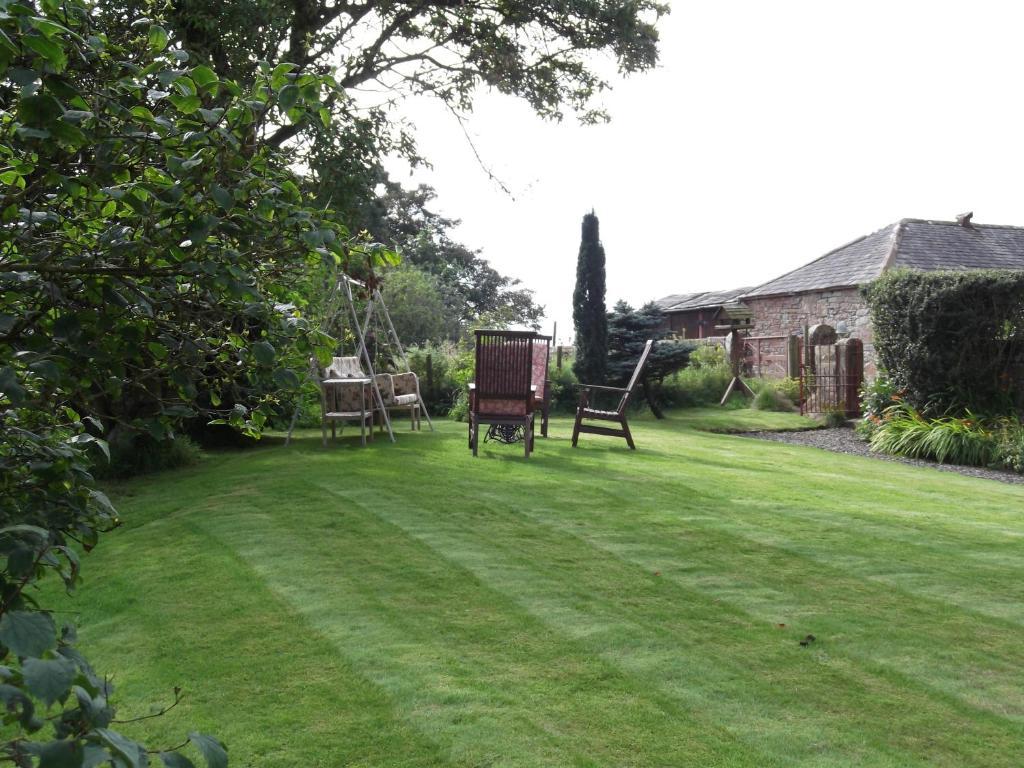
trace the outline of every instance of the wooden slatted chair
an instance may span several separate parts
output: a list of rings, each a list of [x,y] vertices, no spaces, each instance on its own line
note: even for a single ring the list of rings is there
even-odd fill
[[[470,386],[469,444],[474,456],[478,455],[480,424],[521,426],[524,432],[525,456],[529,457],[533,448],[534,434],[534,390],[532,383],[533,342],[536,335],[532,332],[476,330],[475,381]]]
[[[579,433],[590,433],[625,438],[630,449],[636,450],[627,422],[626,411],[630,397],[640,380],[641,375],[655,340],[648,340],[626,388],[580,384],[580,398],[576,414],[572,440],[573,447],[577,446]],[[592,407],[594,391],[601,391],[622,393],[616,410],[600,410]],[[619,428],[600,426],[585,423],[588,421],[601,421],[619,423]]]

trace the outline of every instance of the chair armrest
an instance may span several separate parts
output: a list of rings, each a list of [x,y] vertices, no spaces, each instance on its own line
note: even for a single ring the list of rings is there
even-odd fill
[[[628,389],[624,387],[615,387],[599,385],[585,384],[577,383],[573,385],[578,388],[587,390],[594,389],[606,391],[624,392]]]

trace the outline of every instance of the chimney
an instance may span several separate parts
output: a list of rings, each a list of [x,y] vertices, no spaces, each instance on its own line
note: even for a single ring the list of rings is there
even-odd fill
[[[971,220],[973,216],[973,211],[969,212],[963,213],[956,215],[956,220],[959,225],[963,227],[971,227]]]

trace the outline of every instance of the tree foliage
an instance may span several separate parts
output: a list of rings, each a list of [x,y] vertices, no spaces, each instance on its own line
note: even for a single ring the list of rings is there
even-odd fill
[[[649,70],[658,60],[656,21],[668,11],[668,5],[650,0],[574,0],[570,2],[487,2],[483,0],[445,0],[417,2],[391,2],[387,0],[298,0],[286,3],[269,0],[224,0],[215,4],[198,0],[173,0],[168,17],[176,38],[226,76],[247,81],[256,71],[256,62],[276,59],[280,53],[304,72],[333,72],[340,87],[346,91],[373,86],[393,98],[403,94],[429,93],[455,108],[470,109],[475,91],[482,85],[526,100],[540,116],[559,119],[567,106],[588,121],[605,116],[592,102],[609,84],[593,66],[596,53],[612,58],[621,73]],[[277,134],[272,140],[279,145],[302,129],[302,124]],[[143,1],[110,4],[112,8],[145,9]]]
[[[880,363],[893,385],[917,409],[931,415],[941,415],[951,409],[968,409],[985,413],[1002,413],[1014,408],[1024,410],[1024,271],[974,271],[920,272],[897,270],[885,274],[865,289],[873,323],[874,341]]]
[[[331,75],[339,89],[324,100],[321,112],[281,124],[258,139],[288,150],[309,172],[307,183],[322,203],[340,211],[348,222],[368,229],[376,240],[404,249],[412,262],[441,279],[448,305],[467,321],[535,325],[543,313],[526,290],[492,268],[476,251],[454,241],[448,233],[458,223],[432,214],[426,208],[433,191],[423,188],[404,193],[388,180],[380,159],[395,153],[420,163],[411,129],[398,118],[395,106],[408,95],[425,95],[442,101],[460,121],[482,87],[526,100],[543,118],[560,119],[567,108],[588,122],[605,118],[597,99],[610,84],[601,71],[642,72],[656,65],[658,53],[657,20],[669,10],[667,4],[646,0],[574,0],[570,2],[485,2],[478,0],[402,3],[379,0],[220,0],[173,0],[167,5],[170,36],[220,75],[248,83],[259,73],[259,62],[282,57],[296,65],[296,72]],[[123,25],[149,13],[150,0],[102,0],[98,6],[115,22]],[[380,183],[387,187],[383,202],[386,216],[374,216],[368,205]],[[418,221],[420,226],[409,232],[406,225]]]
[[[272,392],[297,386],[296,364],[320,348],[321,334],[306,326],[300,305],[309,269],[370,269],[390,254],[357,242],[330,212],[314,206],[282,153],[253,139],[275,124],[305,120],[338,90],[331,78],[296,73],[292,64],[262,65],[252,83],[244,86],[190,61],[187,52],[170,46],[165,28],[151,19],[121,26],[99,26],[91,5],[73,0],[32,2],[0,1],[0,185],[0,408],[0,696],[6,711],[0,758],[23,766],[145,765],[147,748],[117,732],[110,686],[74,647],[74,629],[60,627],[34,597],[35,583],[55,573],[70,590],[79,581],[79,547],[88,550],[118,519],[107,498],[93,488],[88,463],[108,450],[101,436],[120,429],[163,438],[186,417],[202,411],[256,435],[274,404]],[[192,734],[190,741],[211,767],[226,765],[225,748],[209,736]],[[159,755],[169,767],[191,764],[174,750]]]
[[[647,340],[652,339],[658,342],[652,349],[642,379],[644,396],[656,418],[663,418],[658,388],[663,379],[686,367],[695,347],[692,342],[678,341],[668,341],[670,331],[664,327],[664,316],[659,308],[651,302],[638,309],[634,309],[624,301],[619,301],[607,316],[608,336],[607,376],[610,385],[623,387],[627,385],[634,371]]]
[[[452,319],[446,310],[437,278],[415,267],[405,266],[389,273],[382,289],[382,295],[397,334],[404,345],[423,345],[452,335],[454,330],[449,323]]]
[[[599,237],[599,220],[592,211],[583,218],[581,243],[578,256],[576,282],[573,298],[573,313],[576,352],[574,370],[579,382],[601,384],[605,382],[608,350],[608,335],[605,301],[606,286],[605,265],[605,253]]]
[[[10,363],[2,369],[4,377],[43,379],[42,397],[60,399],[111,426],[147,431],[160,440],[168,425],[205,405],[240,426],[257,433],[270,406],[260,379],[281,390],[298,385],[294,367],[322,341],[305,323],[300,310],[309,269],[323,263],[352,262],[356,244],[330,210],[316,211],[280,152],[252,141],[269,124],[301,119],[335,90],[329,78],[293,74],[292,65],[264,66],[250,88],[220,78],[204,65],[189,65],[185,51],[167,49],[167,34],[156,24],[139,24],[118,40],[94,32],[82,6],[78,31],[64,26],[25,30],[21,16],[9,22],[17,56],[11,56],[3,88],[7,109],[0,152],[6,162],[0,220],[10,235],[0,247],[0,350]]]
[[[499,327],[514,324],[538,327],[544,308],[534,303],[532,290],[521,287],[519,281],[502,275],[475,251],[453,240],[449,233],[461,222],[438,215],[429,208],[437,193],[426,184],[409,191],[394,182],[387,182],[384,194],[374,199],[356,220],[363,227],[374,233],[374,237],[401,252],[404,262],[415,266],[435,279],[445,308],[445,335],[454,340],[467,327],[482,320]]]

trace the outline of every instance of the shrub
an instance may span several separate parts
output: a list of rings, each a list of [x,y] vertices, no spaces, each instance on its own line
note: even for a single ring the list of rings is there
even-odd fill
[[[718,404],[731,379],[731,371],[725,364],[709,365],[692,362],[690,366],[663,380],[661,388],[661,396],[671,406],[686,408]],[[691,358],[691,362],[697,353],[708,347],[700,347]]]
[[[724,347],[719,344],[704,343],[699,345],[691,354],[690,359],[690,366],[698,368],[715,368],[727,365]]]
[[[844,427],[847,422],[846,414],[842,408],[832,408],[822,413],[822,422],[826,428],[837,428]]]
[[[745,379],[746,382],[755,393],[759,393],[763,389],[767,387],[773,389],[793,403],[798,403],[800,399],[800,380],[796,378],[782,377],[784,378],[755,378]]]
[[[147,435],[141,435],[137,439],[129,441],[112,440],[109,446],[110,461],[97,461],[92,474],[103,479],[120,479],[193,465],[199,462],[202,454],[200,448],[186,436],[180,435],[159,441]]]
[[[891,381],[884,372],[880,371],[876,377],[862,386],[861,393],[862,410],[865,418],[873,417],[876,421],[881,419],[886,410],[897,403],[901,399]]]
[[[751,403],[751,407],[757,410],[787,412],[792,412],[795,408],[793,401],[783,393],[776,383],[766,380],[762,380]]]
[[[899,403],[886,410],[883,420],[871,438],[871,450],[911,458],[932,459],[941,463],[951,463],[975,466],[987,466],[993,463],[999,455],[1000,433],[969,412],[963,417],[952,417],[928,418],[908,403]]]
[[[1024,474],[1024,427],[1019,420],[1005,420],[999,433],[996,463],[999,467],[1013,471],[1020,474]]]
[[[886,410],[901,401],[901,397],[884,371],[879,371],[877,376],[863,385],[860,391],[863,417],[856,425],[855,429],[857,436],[866,441],[870,441],[881,424]]]
[[[902,390],[913,407],[931,414],[945,413],[954,408],[996,413],[1024,407],[1024,271],[1002,271],[914,272],[897,270],[884,275],[864,290],[872,315],[875,345],[879,359],[897,390]]]
[[[577,380],[571,365],[564,364],[560,371],[555,365],[553,358],[549,368],[549,378],[552,387],[551,400],[551,411],[556,412],[574,412],[579,399],[578,390],[576,386]]]
[[[410,366],[420,379],[421,392],[432,412],[451,415],[454,408],[468,408],[468,402],[463,402],[466,387],[473,375],[473,351],[470,347],[448,343],[427,345],[406,350]]]

